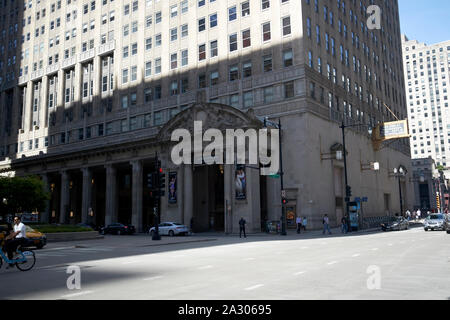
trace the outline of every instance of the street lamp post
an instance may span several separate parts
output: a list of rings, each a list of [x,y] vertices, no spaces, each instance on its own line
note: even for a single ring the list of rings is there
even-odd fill
[[[284,174],[283,170],[282,151],[282,139],[281,134],[282,132],[281,119],[278,120],[278,124],[274,122],[268,120],[268,117],[264,117],[264,126],[265,128],[269,124],[279,130],[279,153],[280,171],[281,193],[283,193],[284,189],[284,182],[283,178]],[[283,197],[281,197],[281,229],[281,235],[285,236],[287,235],[286,226],[286,221],[285,206]]]
[[[343,151],[344,168],[345,174],[346,198],[345,196],[346,208],[346,215],[348,228],[348,232],[351,232],[351,223],[349,213],[349,204],[351,196],[352,196],[351,191],[351,187],[349,186],[348,179],[347,158],[346,147],[345,132],[345,128],[354,127],[358,127],[365,126],[369,128],[369,134],[371,134],[372,133],[371,126],[366,124],[363,124],[345,125],[344,119],[340,127],[342,131]]]
[[[398,179],[399,190],[400,206],[400,215],[403,216],[403,202],[401,184],[401,177],[405,176],[407,173],[407,169],[400,165],[399,167],[394,169],[394,173],[395,175]]]

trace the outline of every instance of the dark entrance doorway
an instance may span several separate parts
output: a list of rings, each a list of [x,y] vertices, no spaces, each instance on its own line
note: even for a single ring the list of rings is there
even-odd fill
[[[224,232],[224,170],[222,165],[213,165],[205,166],[198,166],[194,168],[194,189],[193,191],[194,195],[193,232],[200,232],[213,231]]]

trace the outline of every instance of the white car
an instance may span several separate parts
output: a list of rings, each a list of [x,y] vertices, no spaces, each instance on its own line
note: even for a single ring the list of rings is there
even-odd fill
[[[432,230],[440,230],[445,231],[444,222],[444,215],[442,214],[438,213],[436,214],[432,214],[427,217],[424,222],[424,229],[425,231]]]
[[[171,236],[180,235],[185,235],[189,234],[189,228],[184,225],[178,223],[170,222],[164,222],[160,224],[159,225],[159,234],[162,235],[167,235]],[[150,233],[153,237],[153,235],[156,231],[156,227],[151,227],[153,228],[150,228],[148,233]]]

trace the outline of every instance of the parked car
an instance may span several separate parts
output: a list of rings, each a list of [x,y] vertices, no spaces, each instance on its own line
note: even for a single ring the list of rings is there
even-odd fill
[[[164,222],[160,224],[159,225],[159,234],[162,235],[167,235],[171,236],[180,235],[187,235],[189,232],[189,228],[186,226],[178,223],[170,222]],[[153,235],[156,231],[156,227],[153,227],[149,229],[148,233],[150,233],[153,237]]]
[[[425,231],[432,230],[440,230],[444,231],[444,214],[431,214],[425,219],[424,224],[424,229]]]
[[[136,231],[135,227],[131,225],[126,225],[119,223],[115,223],[111,224],[106,227],[101,228],[99,232],[103,234],[115,234],[119,235],[126,234],[130,235],[135,233]]]
[[[382,224],[381,225],[383,231],[395,231],[408,230],[409,228],[409,224],[408,220],[403,217],[394,217],[392,221],[388,223]]]
[[[443,227],[444,225],[444,230],[448,233],[446,234],[450,234],[450,214],[446,214],[445,217]]]
[[[24,246],[25,247],[35,247],[38,249],[42,249],[47,243],[47,239],[46,235],[26,225],[26,233],[27,241]],[[0,242],[8,235],[10,231],[7,225],[0,225]]]

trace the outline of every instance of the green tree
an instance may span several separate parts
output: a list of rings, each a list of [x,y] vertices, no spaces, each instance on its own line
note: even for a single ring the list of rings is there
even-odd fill
[[[3,217],[8,214],[12,214],[37,211],[40,212],[46,210],[46,203],[50,198],[50,193],[44,191],[44,182],[35,176],[30,176],[28,177],[0,177],[0,213]]]
[[[439,165],[436,167],[437,171],[441,172],[445,170],[445,167],[441,165]]]

